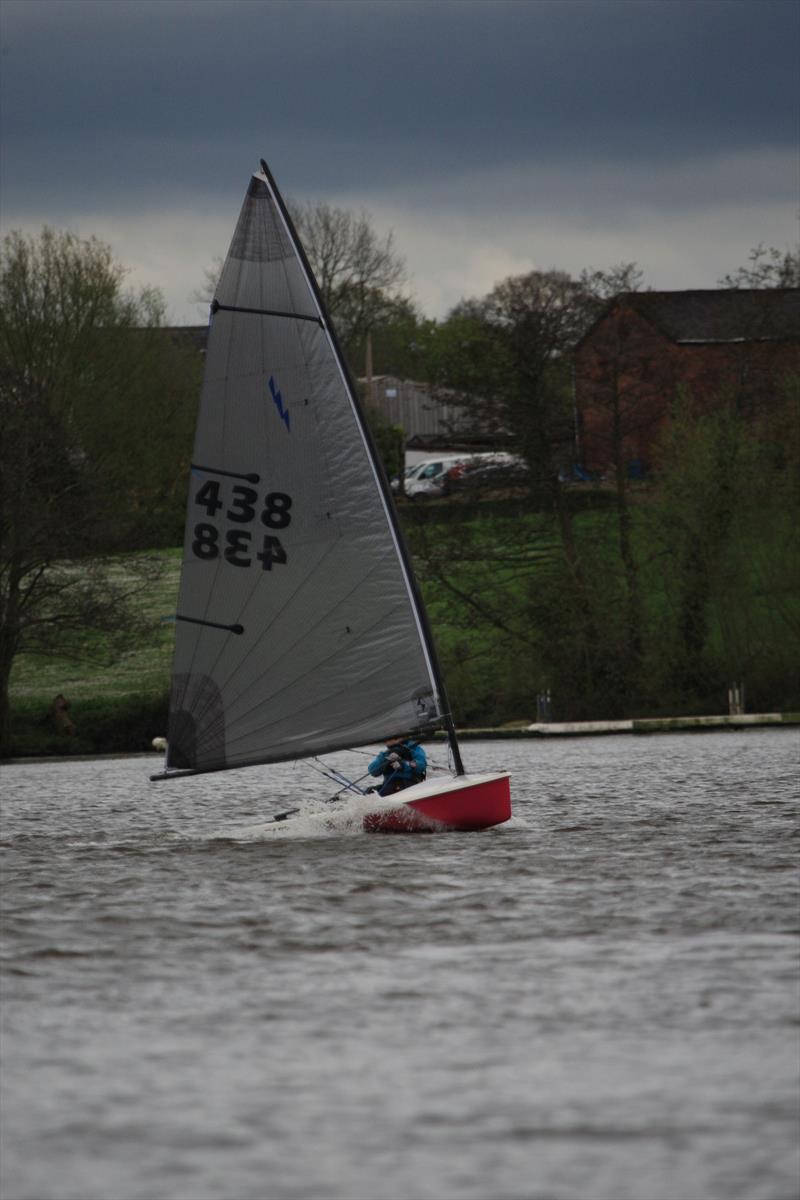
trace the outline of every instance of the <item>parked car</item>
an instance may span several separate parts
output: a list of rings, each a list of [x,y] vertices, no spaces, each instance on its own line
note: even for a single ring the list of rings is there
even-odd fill
[[[498,452],[471,456],[447,471],[445,492],[478,488],[511,486],[527,482],[529,475],[529,468],[527,463],[522,457],[503,452]]]
[[[406,467],[403,473],[404,487],[406,482],[412,478],[422,464],[419,463]],[[393,476],[390,481],[391,491],[396,494],[400,491],[400,476]]]
[[[460,460],[458,455],[448,455],[422,461],[407,469],[404,478],[404,488],[406,496],[413,500],[442,495],[444,477],[447,470]],[[392,485],[394,491],[399,491],[399,480],[396,489],[393,480]]]

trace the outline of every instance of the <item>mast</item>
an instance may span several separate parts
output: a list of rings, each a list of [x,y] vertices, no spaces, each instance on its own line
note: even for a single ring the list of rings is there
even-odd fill
[[[384,500],[384,507],[395,541],[411,594],[433,679],[445,710],[444,726],[450,746],[457,776],[465,774],[454,724],[428,617],[414,572],[405,539],[400,526],[383,465],[359,401],[356,386],[345,360],[316,279],[283,198],[263,157],[260,165],[290,237],[294,245],[310,286],[343,379],[350,395],[350,400]]]

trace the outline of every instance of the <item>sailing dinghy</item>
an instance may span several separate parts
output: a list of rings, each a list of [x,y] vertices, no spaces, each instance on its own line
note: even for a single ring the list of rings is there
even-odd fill
[[[273,178],[264,162],[252,176],[213,302],[191,473],[176,631],[165,769],[155,780],[312,757],[374,743],[412,730],[418,739],[444,728],[450,747],[454,774],[427,780],[390,797],[368,796],[363,822],[366,831],[476,830],[502,823],[511,816],[509,775],[465,773],[428,623],[387,482],[312,271]]]

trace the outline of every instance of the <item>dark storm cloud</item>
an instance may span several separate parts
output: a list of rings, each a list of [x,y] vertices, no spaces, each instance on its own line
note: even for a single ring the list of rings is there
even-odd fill
[[[175,321],[199,319],[191,298],[214,256],[224,254],[249,172],[263,153],[289,197],[368,209],[379,231],[394,229],[414,294],[428,315],[439,315],[464,295],[482,294],[507,275],[550,265],[573,271],[636,259],[653,287],[712,287],[760,241],[787,249],[797,238],[800,2],[784,0],[285,0],[0,0],[0,117],[3,148],[0,202],[1,225],[37,232],[43,222],[107,240],[134,282],[161,286]]]
[[[162,199],[189,195],[197,182],[206,191],[227,191],[264,152],[295,191],[319,195],[368,181],[372,188],[398,183],[411,172],[421,181],[454,172],[532,164],[664,161],[756,147],[797,145],[797,63],[800,10],[794,0],[654,0],[558,0],[554,3],[344,2],[121,2],[6,0],[2,6],[4,203],[14,210],[45,188],[57,188],[66,209],[92,201],[117,207],[160,188]]]

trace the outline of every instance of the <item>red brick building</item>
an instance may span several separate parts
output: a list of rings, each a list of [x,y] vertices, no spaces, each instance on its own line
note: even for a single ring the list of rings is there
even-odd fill
[[[578,343],[575,356],[575,397],[577,420],[578,461],[589,470],[603,472],[619,461],[634,475],[652,465],[653,444],[681,387],[688,390],[699,407],[711,406],[725,396],[733,399],[742,411],[756,417],[779,391],[787,374],[800,374],[800,289],[722,290],[623,293],[614,300]]]

